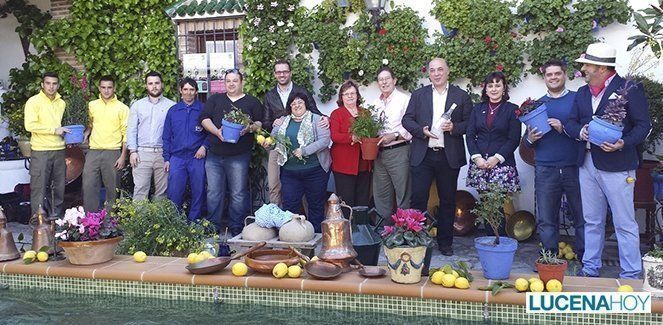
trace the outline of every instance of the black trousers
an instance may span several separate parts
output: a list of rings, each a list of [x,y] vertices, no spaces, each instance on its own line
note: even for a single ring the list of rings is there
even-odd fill
[[[453,226],[455,214],[456,200],[457,181],[460,169],[450,167],[443,147],[436,151],[429,148],[422,162],[417,166],[411,166],[411,172],[412,186],[411,207],[423,211],[427,210],[429,198],[429,193],[432,182],[435,180],[439,198],[439,207],[437,213],[437,241],[440,248],[451,248],[453,240]]]
[[[358,175],[353,175],[334,172],[334,177],[336,193],[340,198],[343,201],[348,205],[352,207],[357,206],[368,206],[370,198],[371,172],[365,171],[363,172],[359,172]]]

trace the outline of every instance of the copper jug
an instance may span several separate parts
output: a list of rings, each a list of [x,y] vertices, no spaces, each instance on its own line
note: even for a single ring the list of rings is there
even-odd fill
[[[47,246],[49,247],[48,254],[54,254],[54,233],[51,222],[47,221],[46,213],[40,204],[36,215],[37,223],[33,230],[32,245],[32,250],[39,251],[42,247]]]
[[[20,257],[20,254],[16,247],[13,237],[13,235],[10,231],[6,229],[7,220],[4,214],[2,207],[0,207],[0,261],[7,261],[16,259]]]
[[[341,209],[342,207],[351,208],[340,201],[338,197],[333,193],[328,200],[327,204],[325,220],[321,223],[322,233],[322,247],[319,256],[322,260],[333,263],[341,267],[344,272],[350,271],[350,266],[349,262],[353,260],[357,257],[357,252],[353,249],[351,227],[350,221],[344,218]]]

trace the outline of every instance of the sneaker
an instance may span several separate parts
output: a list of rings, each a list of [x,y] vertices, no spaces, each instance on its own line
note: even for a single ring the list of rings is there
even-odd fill
[[[580,270],[576,272],[576,276],[583,277],[598,277],[598,275],[596,275],[590,274],[585,271],[582,269],[580,269]]]

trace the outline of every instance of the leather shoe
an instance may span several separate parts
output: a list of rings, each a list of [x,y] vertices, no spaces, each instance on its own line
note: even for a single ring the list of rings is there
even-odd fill
[[[452,247],[439,247],[439,249],[442,255],[447,256],[452,256],[454,255]]]

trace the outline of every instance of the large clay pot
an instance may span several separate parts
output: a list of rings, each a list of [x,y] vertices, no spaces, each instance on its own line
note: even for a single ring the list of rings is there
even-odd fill
[[[30,139],[20,138],[19,139],[17,142],[22,156],[27,157],[31,157],[31,148]]]
[[[424,263],[424,259],[426,254],[426,246],[410,247],[399,247],[389,248],[385,246],[384,249],[388,262],[388,267],[390,271],[392,281],[399,283],[408,284],[417,283],[421,281],[421,274]]]
[[[362,159],[367,160],[374,160],[377,158],[378,152],[378,147],[377,143],[379,142],[380,138],[362,138],[361,141],[361,149]]]
[[[563,261],[563,264],[544,264],[536,262],[536,268],[540,279],[545,283],[552,279],[555,279],[563,283],[564,275],[568,265],[567,261]]]
[[[305,216],[301,215],[293,215],[292,219],[286,223],[280,228],[279,233],[279,240],[286,242],[306,242],[312,239],[315,234],[313,226],[310,222],[306,220]]]
[[[109,261],[114,257],[116,249],[119,243],[124,238],[121,236],[111,238],[93,241],[72,242],[68,241],[59,242],[58,245],[63,248],[70,263],[76,265],[89,265],[103,263]]]
[[[241,234],[243,240],[256,241],[263,241],[271,239],[276,237],[278,232],[273,228],[266,228],[261,226],[254,222],[247,225],[247,221],[251,219],[255,220],[255,217],[251,216],[245,217],[244,227]]]
[[[643,263],[644,279],[643,287],[642,287],[644,291],[651,292],[653,296],[658,297],[663,297],[663,259],[659,258],[656,258],[646,255],[642,259]]]

